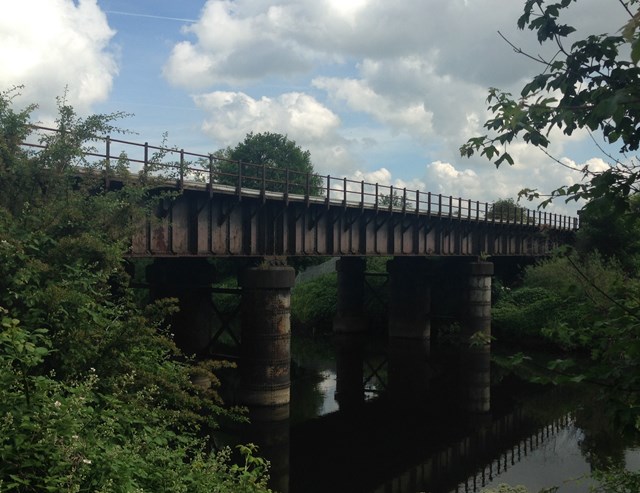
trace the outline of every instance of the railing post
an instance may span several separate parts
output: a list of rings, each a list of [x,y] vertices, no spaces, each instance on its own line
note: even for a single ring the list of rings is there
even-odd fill
[[[237,160],[237,176],[238,180],[237,181],[236,192],[238,196],[241,196],[242,186],[243,175],[242,172],[242,162],[239,160]]]
[[[391,213],[393,207],[394,191],[393,185],[390,185],[389,203],[389,207],[388,208]]]
[[[213,154],[209,154],[209,193],[210,199],[213,195],[213,191],[214,171],[214,158]]]
[[[144,155],[143,170],[143,174],[144,178],[146,178],[148,173],[148,168],[149,160],[148,155],[149,151],[149,147],[148,142],[144,142]]]
[[[365,189],[365,183],[363,179],[361,182],[361,201],[360,205],[362,210],[364,207],[364,203],[365,197],[364,193]]]
[[[375,203],[374,208],[377,212],[379,205],[379,185],[377,182],[375,185]]]
[[[418,215],[420,211],[420,191],[418,190],[416,190],[416,206],[415,211],[417,216]]]
[[[108,190],[110,186],[110,175],[111,171],[110,164],[110,153],[111,141],[110,136],[107,136],[105,140],[105,151],[106,155],[105,172],[106,173],[105,180],[105,188]]]
[[[181,149],[180,154],[180,161],[179,182],[179,186],[181,193],[184,189],[184,149]]]
[[[442,213],[442,193],[438,194],[438,217],[441,217]]]
[[[306,173],[305,186],[305,201],[307,205],[309,204],[310,190],[310,173],[308,172]]]
[[[449,210],[449,218],[453,217],[452,216],[453,201],[453,197],[451,196],[449,196],[449,202],[448,206]]]
[[[343,206],[346,207],[347,203],[347,179],[345,176],[343,179]]]
[[[285,204],[288,205],[289,201],[289,189],[290,171],[288,166],[285,171],[285,187],[284,194]]]
[[[432,200],[431,195],[432,195],[431,192],[428,192],[427,203],[427,214],[430,215],[431,215],[431,204]]]
[[[266,164],[263,164],[262,167],[262,178],[261,176],[262,183],[261,188],[262,196],[264,197],[266,193]]]
[[[330,182],[331,178],[330,175],[327,175],[327,195],[325,203],[328,208],[330,201],[330,197],[331,189]]]
[[[403,195],[402,212],[404,213],[406,212],[407,194],[406,186],[403,191]]]

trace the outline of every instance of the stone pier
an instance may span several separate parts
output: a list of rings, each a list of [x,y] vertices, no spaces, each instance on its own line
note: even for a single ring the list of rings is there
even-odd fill
[[[428,263],[426,259],[421,257],[397,257],[387,263],[387,270],[389,274],[389,299],[388,330],[390,338],[403,338],[423,340],[430,338],[430,281],[428,273]]]
[[[461,365],[463,385],[466,392],[466,409],[471,412],[484,413],[490,411],[490,384],[491,377],[490,373],[491,303],[491,280],[494,270],[493,264],[489,262],[475,262],[469,264],[467,283],[466,312],[462,327],[462,346]]]
[[[240,281],[242,290],[241,325],[241,353],[240,368],[241,386],[240,397],[243,404],[250,406],[288,406],[290,399],[290,293],[295,281],[295,270],[290,266],[269,266],[264,268],[248,268],[242,273]]]
[[[363,310],[364,296],[364,288],[366,261],[360,257],[344,257],[336,262],[337,280],[337,298],[336,315],[333,326],[335,332],[344,333],[363,332],[366,328],[366,321]]]

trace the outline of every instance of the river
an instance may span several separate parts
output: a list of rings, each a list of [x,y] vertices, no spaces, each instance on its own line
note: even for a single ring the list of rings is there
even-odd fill
[[[470,388],[469,384],[483,386],[482,380],[465,377],[465,360],[454,350],[432,348],[425,344],[397,341],[390,345],[381,340],[359,337],[294,337],[292,341],[292,398],[288,413],[260,410],[251,412],[252,426],[236,432],[241,439],[257,442],[262,452],[271,462],[271,486],[281,493],[363,493],[474,492],[503,483],[526,486],[530,493],[536,493],[542,488],[559,487],[558,493],[580,493],[588,490],[591,466],[612,463],[634,470],[640,470],[640,447],[637,439],[617,436],[609,430],[605,409],[588,399],[589,391],[583,387],[549,389],[522,382],[506,371],[492,364],[490,383],[486,388]],[[478,399],[489,399],[489,412],[476,412]]]

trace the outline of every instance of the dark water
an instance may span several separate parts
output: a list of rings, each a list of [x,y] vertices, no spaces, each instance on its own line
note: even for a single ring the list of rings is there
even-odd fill
[[[544,487],[559,486],[559,493],[588,492],[588,475],[593,465],[613,462],[633,470],[640,470],[640,449],[636,440],[611,435],[604,411],[592,403],[584,405],[586,390],[582,388],[544,389],[521,382],[495,366],[491,367],[490,386],[464,373],[476,374],[459,353],[437,350],[414,341],[387,345],[356,337],[306,339],[293,337],[292,399],[287,420],[284,410],[252,412],[252,428],[244,430],[243,438],[256,442],[272,463],[272,487],[281,493],[350,492],[436,493],[443,492],[474,492],[503,483],[524,485],[533,493]],[[477,407],[488,398],[489,412],[478,412]]]

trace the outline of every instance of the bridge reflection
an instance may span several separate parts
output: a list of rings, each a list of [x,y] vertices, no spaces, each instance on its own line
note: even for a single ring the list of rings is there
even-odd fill
[[[472,393],[468,387],[472,380],[476,386],[488,385],[488,379],[468,379],[472,368],[460,366],[455,355],[431,354],[428,346],[406,341],[390,345],[384,354],[372,359],[367,350],[365,338],[342,336],[336,339],[336,400],[340,410],[309,420],[293,423],[282,414],[269,416],[268,409],[263,408],[253,415],[255,427],[242,438],[256,441],[272,464],[273,488],[282,493],[317,492],[412,493],[427,491],[433,493],[478,492],[498,475],[507,470],[571,423],[570,415],[561,410],[541,420],[534,406],[514,400],[514,387],[506,384],[494,386],[491,391],[491,412],[478,412],[474,396],[486,390],[477,388]],[[366,381],[376,378],[379,397],[365,400]]]

